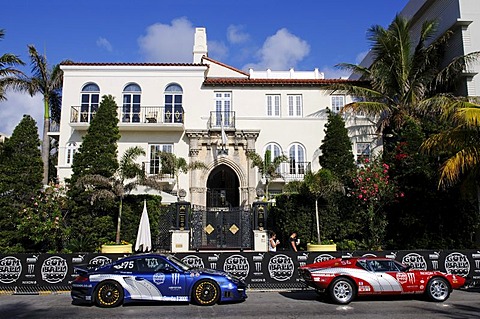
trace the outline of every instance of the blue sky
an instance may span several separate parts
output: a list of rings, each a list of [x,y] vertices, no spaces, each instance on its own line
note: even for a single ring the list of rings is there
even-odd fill
[[[0,28],[5,30],[5,37],[0,43],[0,54],[14,53],[28,63],[27,45],[33,44],[39,52],[46,54],[49,64],[56,64],[66,59],[78,62],[192,62],[193,35],[195,27],[206,27],[209,57],[242,70],[252,67],[256,70],[286,70],[293,67],[297,70],[312,70],[317,67],[328,79],[347,75],[334,67],[338,62],[359,63],[371,46],[366,37],[368,28],[374,25],[388,26],[396,14],[402,10],[408,0],[218,0],[178,0],[174,1],[146,0],[127,1],[123,0],[72,1],[66,0],[15,0],[2,3],[2,16]],[[8,91],[6,102],[1,102],[0,132],[11,134],[23,115],[30,114],[41,125],[43,107],[40,96],[31,97]],[[29,74],[29,64],[22,70]]]

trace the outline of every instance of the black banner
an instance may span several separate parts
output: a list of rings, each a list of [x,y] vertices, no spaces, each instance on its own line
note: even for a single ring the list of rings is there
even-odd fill
[[[190,266],[221,270],[235,275],[244,279],[250,289],[300,289],[304,287],[298,276],[297,268],[300,266],[337,257],[358,256],[368,255],[393,258],[416,269],[435,270],[459,275],[480,283],[480,251],[451,250],[447,251],[421,250],[423,251],[387,251],[375,252],[368,251],[351,253],[347,252],[298,252],[282,251],[273,253],[247,252],[195,252],[174,254]],[[122,258],[126,254],[0,254],[0,290],[11,290],[18,287],[28,291],[57,290],[69,290],[71,283],[76,276],[73,267],[78,264],[86,264],[103,265]]]

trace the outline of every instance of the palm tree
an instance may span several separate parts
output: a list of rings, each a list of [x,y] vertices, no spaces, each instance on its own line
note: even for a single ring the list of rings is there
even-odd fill
[[[318,202],[320,198],[328,199],[333,194],[342,190],[343,186],[339,180],[330,170],[326,169],[321,169],[315,173],[308,171],[305,175],[304,182],[312,195],[313,193],[315,200],[315,206],[317,235],[317,239],[319,244],[321,243],[320,228],[320,220],[319,215]]]
[[[451,128],[431,136],[422,145],[421,151],[428,154],[434,153],[440,155],[446,155],[447,157],[440,170],[440,176],[438,186],[440,188],[446,188],[459,182],[462,177],[466,177],[466,180],[471,180],[475,181],[477,188],[477,195],[480,201],[480,190],[477,177],[480,176],[480,105],[461,99],[457,99],[455,103],[450,104],[448,108],[444,109],[442,120],[446,121],[453,124]]]
[[[368,81],[369,85],[365,82],[333,85],[332,89],[343,90],[362,99],[345,106],[344,111],[362,112],[367,115],[379,117],[378,128],[380,132],[385,133],[386,128],[389,134],[395,134],[395,130],[401,127],[407,118],[418,119],[422,114],[418,106],[420,102],[433,96],[439,91],[449,87],[459,77],[466,66],[478,59],[480,52],[475,52],[456,58],[444,68],[441,67],[444,56],[444,47],[453,33],[449,31],[433,41],[439,23],[435,21],[424,21],[418,40],[415,44],[410,33],[411,27],[411,21],[397,15],[387,30],[377,25],[368,29],[369,39],[372,43],[372,51],[374,55],[374,61],[368,68],[353,64],[339,63],[338,67],[349,70],[360,75],[362,80]]]
[[[50,127],[50,117],[59,122],[60,117],[61,101],[61,90],[63,82],[63,72],[60,68],[60,65],[55,65],[50,69],[47,63],[46,56],[39,54],[33,45],[28,45],[31,62],[32,77],[23,77],[21,82],[15,88],[19,90],[28,92],[32,97],[38,93],[43,94],[44,110],[44,120],[42,140],[43,179],[43,184],[48,184],[49,157],[50,155],[50,139],[48,135]],[[66,60],[61,63],[69,62]]]
[[[79,178],[77,182],[77,185],[90,192],[92,204],[97,201],[108,199],[119,199],[119,205],[116,235],[116,244],[120,243],[121,224],[122,218],[123,199],[125,194],[136,188],[137,185],[144,185],[146,177],[141,165],[134,161],[140,156],[145,156],[145,151],[140,147],[137,146],[127,149],[120,160],[119,167],[112,177],[107,177],[96,174],[85,175]],[[148,186],[153,186],[150,182]]]
[[[265,178],[265,193],[267,200],[269,197],[268,188],[272,179],[282,176],[278,170],[282,162],[288,162],[288,157],[284,155],[277,156],[272,161],[271,154],[271,150],[266,150],[264,157],[264,159],[258,154],[255,152],[248,152],[247,156],[252,162],[252,167],[257,167],[262,177]]]
[[[184,158],[180,157],[176,157],[175,154],[168,152],[161,151],[157,153],[161,160],[161,167],[160,174],[161,172],[160,178],[164,178],[165,175],[171,175],[175,177],[176,184],[177,190],[177,200],[181,199],[180,198],[179,193],[180,188],[179,181],[179,177],[180,173],[186,174],[189,170],[206,169],[208,168],[203,162],[197,161],[192,162],[188,164]]]
[[[9,53],[4,53],[0,58],[0,101],[6,100],[5,92],[8,87],[12,87],[14,88],[20,83],[19,78],[24,75],[20,70],[15,69],[15,66],[25,64],[19,57],[13,54]],[[4,38],[5,34],[5,30],[0,28],[0,40]]]

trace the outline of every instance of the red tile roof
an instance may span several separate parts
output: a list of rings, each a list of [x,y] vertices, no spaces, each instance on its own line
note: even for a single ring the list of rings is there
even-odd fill
[[[195,63],[133,63],[127,62],[123,63],[115,62],[74,62],[70,61],[68,62],[62,62],[61,65],[87,66],[209,66],[205,64]]]
[[[368,83],[364,81],[342,79],[279,79],[257,78],[253,79],[247,78],[206,78],[203,85],[210,86],[324,86],[336,84],[350,84],[355,83],[359,85],[366,84]]]
[[[242,71],[236,68],[223,63],[216,60],[210,58],[206,56],[203,56],[202,59],[205,60],[206,60],[224,67],[239,73],[244,75],[249,76],[249,74]]]

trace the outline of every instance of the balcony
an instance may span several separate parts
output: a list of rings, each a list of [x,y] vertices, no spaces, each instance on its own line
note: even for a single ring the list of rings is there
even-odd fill
[[[211,111],[208,123],[208,128],[212,130],[221,130],[222,128],[222,123],[225,130],[230,130],[235,129],[235,112],[233,111]]]
[[[139,106],[133,105],[133,107],[119,107],[117,112],[119,121],[118,125],[121,130],[149,131],[160,130],[165,130],[180,131],[184,129],[184,113],[183,108],[179,107],[151,106]],[[95,115],[98,107],[78,106],[71,106],[70,125],[76,129],[87,129],[91,121]]]
[[[303,162],[289,161],[291,162],[281,163],[280,167],[277,170],[280,176],[271,180],[271,182],[280,183],[287,183],[293,181],[303,181],[305,174],[311,170],[311,162]],[[262,183],[265,183],[264,179],[262,177]]]
[[[50,122],[48,134],[50,136],[59,136],[60,134],[60,124],[55,121],[51,119],[50,118]]]

